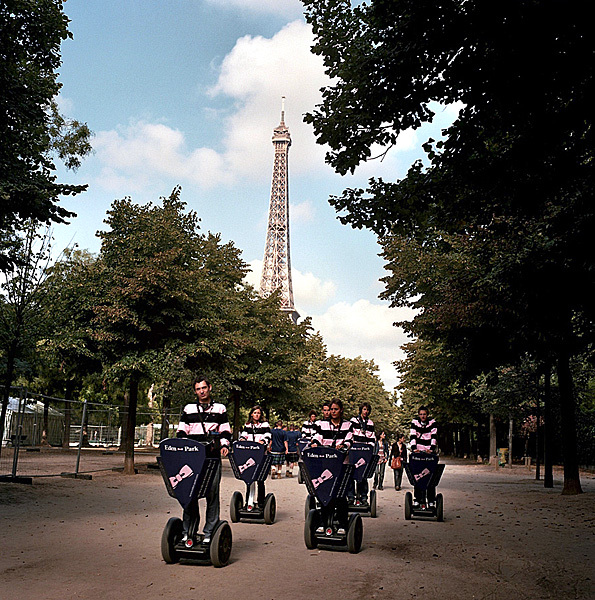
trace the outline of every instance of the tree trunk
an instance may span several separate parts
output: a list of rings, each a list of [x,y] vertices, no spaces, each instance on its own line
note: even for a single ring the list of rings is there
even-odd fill
[[[544,488],[554,488],[553,475],[553,443],[554,439],[553,414],[551,403],[551,375],[550,366],[547,364],[544,376],[544,418],[545,422],[544,431]]]
[[[169,437],[170,415],[171,404],[171,400],[169,395],[166,390],[163,399],[163,406],[161,424],[162,422],[161,429],[160,442]]]
[[[147,424],[146,439],[146,447],[152,447],[154,442],[154,420],[153,416],[154,398],[153,392],[154,384],[152,384],[149,389],[148,394],[148,407],[151,414],[151,421]]]
[[[11,387],[14,374],[14,365],[15,353],[11,350],[7,353],[6,360],[6,368],[4,382],[4,392],[2,400],[2,406],[0,412],[0,457],[1,453],[2,443],[4,439],[6,417],[10,395]]]
[[[489,448],[489,464],[496,466],[498,465],[497,446],[497,433],[496,422],[493,414],[489,414],[489,429],[490,433]]]
[[[123,404],[122,409],[119,413],[119,417],[121,436],[120,440],[119,451],[126,451],[127,435],[126,436],[127,426],[127,422],[129,411],[129,399],[130,395],[129,390],[125,390],[123,397]]]
[[[232,397],[234,409],[233,424],[233,439],[236,440],[238,439],[240,428],[240,395],[239,390],[232,390]]]
[[[130,379],[128,411],[126,423],[126,431],[124,444],[125,448],[124,475],[135,475],[134,460],[134,445],[136,421],[136,416],[138,397],[138,389],[139,383],[137,375],[133,375]]]
[[[557,369],[560,394],[561,426],[562,426],[564,463],[564,485],[562,493],[566,495],[574,495],[582,493],[578,464],[575,406],[575,402],[571,370],[570,369],[569,353],[564,349],[559,352]]]
[[[74,388],[74,384],[72,381],[68,381],[66,385],[65,391],[64,414],[64,430],[62,442],[62,446],[65,450],[70,448],[70,433],[72,409],[72,396]]]
[[[536,430],[535,441],[536,463],[535,479],[540,481],[541,474],[540,443],[541,437],[540,433],[541,429],[540,423],[541,419],[541,412],[539,395],[537,395],[536,404]]]
[[[44,398],[43,405],[44,405],[43,416],[42,432],[41,441],[41,446],[49,446],[50,444],[48,440],[49,430],[49,399]]]
[[[512,415],[509,415],[509,419],[508,442],[508,466],[512,469],[513,453],[513,419]]]

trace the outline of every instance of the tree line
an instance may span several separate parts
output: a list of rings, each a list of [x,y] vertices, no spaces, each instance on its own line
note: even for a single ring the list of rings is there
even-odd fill
[[[388,153],[402,132],[432,121],[436,110],[451,104],[460,107],[457,118],[438,138],[424,142],[425,158],[413,164],[404,177],[394,182],[372,177],[366,189],[349,189],[329,200],[345,223],[377,233],[388,269],[383,296],[394,305],[416,307],[418,316],[403,325],[415,338],[400,366],[405,400],[424,398],[448,420],[473,423],[481,406],[509,414],[539,395],[545,403],[546,428],[559,422],[564,468],[564,494],[580,493],[577,435],[580,425],[582,456],[594,437],[593,364],[595,272],[590,238],[594,229],[593,176],[593,39],[579,7],[550,0],[489,3],[478,1],[373,0],[353,6],[349,0],[302,0],[316,39],[312,51],[321,56],[333,84],[322,89],[322,101],[305,119],[312,124],[319,142],[328,145],[327,162],[339,173],[351,172],[363,161]]]

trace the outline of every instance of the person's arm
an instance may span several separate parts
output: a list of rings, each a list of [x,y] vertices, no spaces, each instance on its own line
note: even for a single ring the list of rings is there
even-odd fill
[[[411,451],[413,452],[417,451],[417,430],[415,427],[413,421],[411,426],[410,433],[410,441]]]
[[[183,438],[187,437],[189,424],[185,421],[186,412],[186,408],[184,408],[180,419],[176,435],[177,438]]]
[[[434,420],[433,425],[431,431],[431,440],[430,447],[431,451],[436,452],[437,452],[437,425],[435,421]]]
[[[270,426],[268,422],[264,422],[263,424],[262,422],[262,430],[263,438],[261,443],[265,444],[266,446],[270,446],[271,438],[271,433]]]
[[[220,453],[222,457],[226,457],[228,455],[231,442],[231,428],[229,424],[227,413],[225,406],[221,404],[222,409],[220,414],[218,428],[218,432],[220,437],[221,449]]]

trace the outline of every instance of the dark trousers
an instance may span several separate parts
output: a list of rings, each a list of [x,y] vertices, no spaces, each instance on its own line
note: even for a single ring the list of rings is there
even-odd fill
[[[216,527],[219,520],[220,510],[220,495],[221,465],[220,462],[215,473],[211,487],[208,492],[206,498],[207,505],[203,533],[210,536]],[[183,532],[190,537],[194,537],[197,533],[200,521],[200,517],[198,499],[194,499],[183,511]]]
[[[429,487],[425,490],[415,487],[414,490],[414,497],[416,501],[421,503],[430,502],[436,502],[436,487]]]

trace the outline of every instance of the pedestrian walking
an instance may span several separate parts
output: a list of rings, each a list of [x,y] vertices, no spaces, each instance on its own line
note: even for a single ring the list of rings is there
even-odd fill
[[[386,435],[384,431],[382,431],[377,440],[375,446],[375,454],[377,454],[379,458],[374,477],[373,489],[383,490],[383,485],[386,465],[388,460],[389,448],[386,439]]]
[[[405,435],[401,433],[397,433],[397,440],[393,443],[389,457],[390,465],[393,470],[395,490],[400,491],[401,489],[402,479],[404,466],[407,461],[407,449],[405,441]]]

